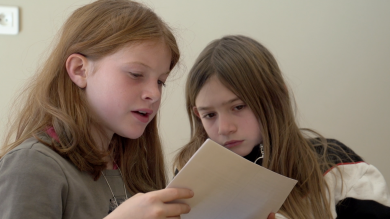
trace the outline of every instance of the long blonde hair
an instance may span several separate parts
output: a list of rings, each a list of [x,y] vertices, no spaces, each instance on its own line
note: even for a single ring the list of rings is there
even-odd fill
[[[248,105],[258,119],[263,138],[265,156],[263,162],[264,167],[283,175],[298,180],[298,181],[279,212],[290,218],[332,218],[329,202],[326,197],[328,186],[323,177],[323,171],[335,165],[326,160],[326,150],[328,146],[326,140],[320,135],[311,130],[298,128],[295,120],[294,109],[289,93],[277,63],[273,56],[264,46],[252,39],[244,36],[226,36],[212,42],[202,51],[189,73],[186,85],[186,108],[191,126],[191,140],[179,152],[175,158],[174,167],[180,170],[206,139],[207,135],[201,121],[193,112],[197,95],[203,86],[211,76],[216,76],[223,84]],[[316,153],[314,147],[318,145],[324,146],[324,151],[322,155]],[[318,137],[309,140],[309,135]]]
[[[102,158],[113,152],[115,159],[119,161],[127,187],[132,193],[143,192],[165,188],[166,184],[166,176],[161,145],[157,127],[157,115],[146,128],[143,135],[137,139],[128,139],[114,134],[110,144],[109,151],[103,152],[98,150],[90,132],[90,126],[100,126],[89,112],[84,90],[75,85],[70,79],[66,70],[65,63],[69,55],[76,53],[82,54],[93,60],[98,60],[117,51],[127,45],[141,42],[145,40],[161,40],[171,49],[171,70],[179,60],[180,54],[175,38],[170,29],[152,10],[139,3],[127,0],[99,0],[75,10],[60,30],[57,43],[46,61],[21,94],[17,103],[14,107],[17,111],[13,119],[0,154],[0,158],[27,139],[33,136],[73,163],[81,171],[90,172],[95,180],[100,176],[101,170],[106,168],[106,163]],[[48,127],[53,127],[58,137],[58,141],[44,141],[45,134]]]

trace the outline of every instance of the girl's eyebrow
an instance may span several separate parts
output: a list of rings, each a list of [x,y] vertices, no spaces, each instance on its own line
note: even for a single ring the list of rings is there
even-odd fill
[[[125,64],[131,64],[140,65],[145,67],[150,68],[149,66],[141,62],[137,61],[127,61],[129,62],[125,62]]]
[[[132,61],[128,62],[125,62],[125,64],[133,64],[142,66],[148,69],[151,69],[151,67],[141,62],[137,61]],[[168,74],[169,76],[170,70],[169,70],[166,72],[162,73],[162,75],[166,75]]]
[[[239,99],[241,98],[235,97],[231,99],[227,101],[226,101],[221,104],[222,106],[230,104],[235,102],[242,99]],[[199,111],[204,111],[209,110],[213,107],[205,107],[199,106],[201,107],[197,107],[195,108]]]

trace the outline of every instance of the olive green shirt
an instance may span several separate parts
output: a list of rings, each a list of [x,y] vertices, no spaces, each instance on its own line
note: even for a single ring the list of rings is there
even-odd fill
[[[66,219],[92,219],[103,218],[116,207],[111,191],[104,177],[100,177],[96,182],[89,173],[79,171],[71,162],[65,159],[48,147],[39,142],[34,138],[30,138],[20,145],[8,153],[0,159],[0,219],[33,219],[38,218],[43,219],[50,218],[57,219],[61,218]],[[118,170],[105,170],[104,173],[119,204],[124,201],[125,195],[122,178]]]

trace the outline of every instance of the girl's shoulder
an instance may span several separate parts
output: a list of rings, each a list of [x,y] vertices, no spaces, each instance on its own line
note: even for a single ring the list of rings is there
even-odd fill
[[[6,154],[5,156],[15,153],[19,151],[26,150],[32,150],[41,151],[42,153],[46,153],[51,154],[52,152],[56,153],[40,141],[34,137],[32,137],[27,139],[19,145],[17,146]],[[49,138],[45,137],[42,137],[41,140],[49,142]]]
[[[71,162],[64,158],[48,146],[43,143],[37,139],[33,137],[31,137],[4,155],[0,160],[0,171],[5,171],[6,168],[9,171],[19,172],[23,173],[25,171],[36,172],[41,171],[45,172],[49,170],[54,170],[62,172],[66,169],[75,168]],[[47,142],[51,142],[50,138],[44,136],[40,140]]]
[[[87,215],[95,214],[94,218],[103,217],[108,210],[110,196],[110,192],[100,194],[101,188],[107,188],[106,182],[102,180],[95,182],[89,173],[80,171],[72,163],[38,140],[34,138],[30,138],[25,141],[3,156],[0,160],[0,197],[13,197],[10,199],[0,199],[0,218],[89,218]],[[41,138],[46,142],[50,142],[51,138]],[[93,209],[92,213],[85,209]],[[82,199],[82,204],[78,201]]]
[[[317,154],[321,156],[325,154],[326,158],[328,162],[337,165],[349,164],[356,163],[360,163],[365,161],[355,152],[349,147],[347,146],[343,143],[335,139],[326,139],[326,145],[325,145],[321,142],[319,138],[315,138],[317,139],[312,139],[310,140],[314,146],[314,148]]]
[[[371,164],[367,163],[349,147],[334,139],[327,139],[328,145],[326,151],[328,160],[332,162],[334,166],[324,171],[324,178],[327,184],[327,188],[330,196],[329,198],[332,214],[338,218],[389,218],[390,214],[390,195],[387,184],[383,176],[377,168]],[[316,151],[322,155],[324,152],[324,146],[318,145]]]

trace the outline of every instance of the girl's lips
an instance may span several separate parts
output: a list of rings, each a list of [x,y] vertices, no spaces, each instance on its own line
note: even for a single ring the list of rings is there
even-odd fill
[[[144,123],[148,123],[149,121],[149,117],[153,112],[153,110],[147,109],[140,109],[132,111],[131,111],[134,116],[135,117],[140,121]]]
[[[244,141],[242,140],[234,140],[226,142],[225,141],[224,146],[227,148],[231,148],[239,145]]]
[[[131,111],[134,112],[138,112],[142,113],[151,114],[153,113],[153,110],[146,108],[141,108],[143,109],[138,109]]]
[[[137,111],[132,111],[132,113],[134,116],[136,118],[140,121],[144,123],[150,122],[149,121],[149,114],[145,114],[145,115],[142,114]]]

